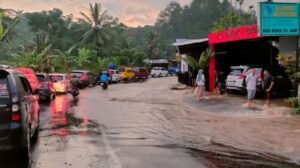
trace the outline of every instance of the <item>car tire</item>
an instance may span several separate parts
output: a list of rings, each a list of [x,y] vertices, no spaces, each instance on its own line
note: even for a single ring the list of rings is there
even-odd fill
[[[22,159],[25,159],[23,160],[27,163],[29,163],[31,159],[31,136],[30,127],[29,125],[27,129],[26,140],[26,144],[21,150],[20,155]]]

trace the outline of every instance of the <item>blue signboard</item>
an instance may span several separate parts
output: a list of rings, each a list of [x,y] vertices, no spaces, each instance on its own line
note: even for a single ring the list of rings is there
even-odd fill
[[[300,34],[299,19],[299,4],[295,3],[261,3],[260,8],[260,17],[261,15],[260,22],[260,35],[263,36],[297,36]]]

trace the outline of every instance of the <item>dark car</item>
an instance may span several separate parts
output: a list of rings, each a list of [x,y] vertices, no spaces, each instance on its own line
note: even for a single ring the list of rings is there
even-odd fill
[[[140,67],[134,67],[133,70],[135,74],[135,78],[142,79],[147,79],[149,75],[149,73],[147,69],[148,68]]]
[[[96,76],[91,72],[86,70],[73,70],[70,74],[71,78],[74,78],[79,79],[79,87],[84,88],[90,86],[95,86],[97,82]]]
[[[40,84],[39,96],[40,94],[40,99],[48,102],[55,98],[54,84],[52,80],[48,75],[49,74],[41,73],[36,73],[36,75],[41,85]]]
[[[38,132],[39,122],[39,106],[37,96],[38,93],[33,93],[32,89],[26,77],[21,73],[17,71],[8,69],[0,69],[0,148],[2,151],[13,150],[20,150],[20,154],[29,161],[30,155],[31,144],[32,140],[36,140]]]

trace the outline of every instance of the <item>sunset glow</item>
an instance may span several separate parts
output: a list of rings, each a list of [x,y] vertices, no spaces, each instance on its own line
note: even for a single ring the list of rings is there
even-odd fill
[[[153,25],[160,11],[166,7],[171,0],[118,0],[105,0],[97,1],[93,0],[89,1],[85,0],[32,0],[19,0],[15,1],[7,0],[2,0],[0,3],[1,8],[8,8],[18,10],[22,10],[25,12],[29,12],[46,10],[50,10],[54,8],[58,8],[63,10],[65,15],[73,14],[75,18],[81,17],[80,16],[79,12],[88,12],[89,2],[101,2],[106,10],[107,8],[110,15],[114,16],[119,18],[120,22],[122,22],[129,26],[135,27],[139,26],[148,25]],[[183,5],[189,4],[192,0],[178,0]]]

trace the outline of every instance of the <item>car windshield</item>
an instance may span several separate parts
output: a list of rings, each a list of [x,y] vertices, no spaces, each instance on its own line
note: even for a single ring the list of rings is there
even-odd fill
[[[159,67],[155,67],[151,70],[160,70],[160,68]]]
[[[64,80],[64,76],[60,75],[52,75],[50,76],[53,81],[60,81]]]
[[[40,75],[38,74],[36,75],[40,83],[41,82],[47,82],[47,78],[43,75]]]
[[[233,75],[234,76],[239,75],[243,75],[243,69],[235,69],[231,70],[231,71],[229,75]]]
[[[140,68],[136,67],[135,68],[134,66],[133,71],[138,72],[140,71]]]
[[[82,72],[73,72],[69,74],[72,76],[77,76],[78,77],[82,75],[84,73]]]
[[[254,68],[255,70],[255,74],[258,75],[262,73],[262,68]],[[247,70],[246,75],[249,75],[251,72],[251,68]]]
[[[125,72],[125,68],[121,68],[120,67],[119,72]]]

